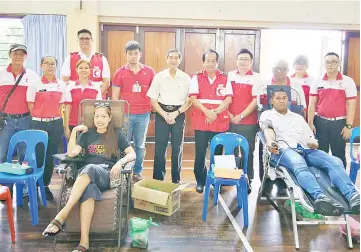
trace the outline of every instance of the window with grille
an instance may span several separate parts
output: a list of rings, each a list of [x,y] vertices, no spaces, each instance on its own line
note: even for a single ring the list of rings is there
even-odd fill
[[[24,43],[24,29],[23,24],[22,24],[20,19],[14,18],[0,18],[0,67],[5,66],[9,64],[9,58],[8,54],[10,45],[13,43]]]

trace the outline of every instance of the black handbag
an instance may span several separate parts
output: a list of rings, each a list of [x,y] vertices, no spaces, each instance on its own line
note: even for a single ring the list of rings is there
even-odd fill
[[[0,110],[0,131],[3,128],[6,123],[6,121],[3,115],[3,112],[6,107],[7,104],[9,99],[15,90],[22,78],[25,73],[25,71],[23,71],[9,92]]]

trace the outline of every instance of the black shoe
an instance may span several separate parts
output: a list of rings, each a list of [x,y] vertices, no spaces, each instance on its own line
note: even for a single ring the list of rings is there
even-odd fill
[[[314,211],[318,213],[325,216],[339,216],[343,214],[344,210],[344,208],[339,204],[329,198],[325,196],[321,196],[321,197],[314,201]]]
[[[353,195],[349,201],[349,205],[352,212],[352,214],[359,214],[360,212],[360,194],[357,193]]]
[[[248,183],[248,193],[249,195],[252,191],[252,188],[251,183]]]
[[[205,186],[197,184],[196,189],[197,192],[199,193],[203,193],[204,187]]]
[[[53,200],[53,198],[54,198],[52,193],[49,188],[49,187],[46,186],[45,189],[46,200]]]

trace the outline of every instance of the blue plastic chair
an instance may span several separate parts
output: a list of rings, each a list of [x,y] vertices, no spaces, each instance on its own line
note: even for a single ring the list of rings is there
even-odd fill
[[[47,204],[45,194],[45,189],[43,181],[43,177],[45,162],[45,154],[42,167],[38,168],[36,158],[36,154],[35,152],[37,143],[43,143],[45,148],[44,150],[46,154],[48,142],[48,136],[45,131],[37,130],[25,130],[16,133],[11,137],[8,149],[7,158],[6,162],[11,163],[13,155],[18,143],[24,142],[27,146],[25,155],[24,160],[35,170],[30,174],[20,175],[16,175],[4,173],[0,173],[0,183],[7,184],[16,184],[16,199],[18,207],[23,205],[23,189],[26,184],[28,189],[30,210],[32,225],[37,225],[39,222],[38,213],[37,184],[39,185],[41,195],[42,203],[46,208]]]
[[[67,153],[67,140],[64,134],[63,133],[62,137],[64,152],[65,153]],[[54,164],[55,166],[59,165],[60,161],[59,159],[54,158]]]
[[[210,192],[210,186],[213,185],[214,187],[214,205],[217,205],[218,199],[218,195],[221,185],[235,185],[237,188],[237,195],[238,207],[243,209],[244,226],[248,226],[248,183],[247,170],[249,146],[248,142],[246,138],[238,134],[232,133],[220,133],[213,137],[210,144],[210,168],[207,174],[204,195],[204,202],[203,207],[202,220],[205,222],[207,218],[208,206],[208,200]],[[218,178],[214,175],[213,171],[214,163],[214,153],[215,149],[218,145],[222,145],[225,153],[225,155],[234,155],[234,149],[237,147],[241,147],[244,153],[243,158],[243,173],[239,179]]]
[[[353,154],[353,143],[355,139],[360,137],[360,127],[356,127],[352,129],[352,134],[350,138],[350,155],[351,159],[350,172],[349,176],[351,181],[355,184],[355,183],[359,169],[360,169],[360,161],[355,158]]]

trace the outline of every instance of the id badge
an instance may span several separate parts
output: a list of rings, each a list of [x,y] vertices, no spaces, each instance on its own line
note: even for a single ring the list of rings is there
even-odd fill
[[[141,91],[141,87],[137,81],[134,85],[133,83],[132,90],[132,92],[135,93],[140,93]]]

